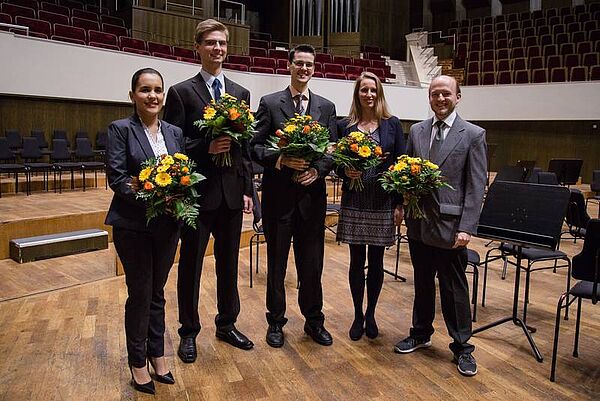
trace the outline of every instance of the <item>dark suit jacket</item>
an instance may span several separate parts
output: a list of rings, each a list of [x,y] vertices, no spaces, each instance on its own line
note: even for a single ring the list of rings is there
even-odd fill
[[[280,215],[293,209],[297,203],[301,213],[306,217],[326,196],[325,178],[333,166],[332,157],[326,156],[312,162],[312,167],[316,168],[319,174],[319,178],[309,186],[302,186],[292,181],[293,170],[284,166],[280,169],[276,169],[275,166],[280,154],[278,151],[268,149],[267,141],[286,120],[294,116],[295,109],[290,90],[287,88],[282,91],[267,95],[261,98],[256,117],[258,121],[256,133],[251,143],[253,159],[265,168],[262,180],[263,194],[262,203],[264,214],[274,213]],[[313,119],[329,129],[331,142],[337,141],[337,126],[335,105],[328,100],[310,91],[308,108],[307,112]]]
[[[128,184],[132,181],[133,176],[138,176],[141,169],[141,163],[155,156],[138,116],[134,114],[128,118],[112,122],[108,128],[107,155],[107,175],[109,184],[114,194],[106,219],[105,224],[137,231],[148,231],[155,227],[159,227],[166,216],[161,216],[153,219],[147,227],[145,214],[146,210],[144,202],[136,199],[135,193]],[[161,120],[161,129],[169,155],[183,151],[183,138],[181,129]]]
[[[379,128],[380,145],[384,154],[388,153],[386,158],[377,168],[378,173],[382,173],[388,169],[390,165],[394,164],[398,157],[406,152],[406,144],[400,120],[397,117],[393,116],[389,118],[381,120]],[[348,127],[346,118],[338,122],[339,133],[341,133],[340,137],[344,137],[351,133],[358,130],[357,124]],[[338,168],[336,171],[339,176],[344,178],[343,189],[348,190],[349,181],[344,173],[344,168]],[[393,195],[394,200],[393,204],[394,208],[397,204],[402,202],[402,196]]]
[[[232,143],[230,153],[232,157],[232,167],[218,167],[212,160],[212,155],[208,153],[210,141],[193,123],[203,118],[203,109],[213,100],[202,76],[199,72],[195,77],[188,79],[169,88],[163,119],[181,128],[184,136],[186,153],[197,163],[197,171],[207,178],[198,184],[197,189],[200,195],[199,202],[202,211],[216,210],[224,200],[230,209],[241,209],[243,205],[243,194],[252,197],[252,166],[248,144],[244,142],[242,146]],[[250,94],[248,90],[225,77],[225,92],[250,104]]]
[[[437,190],[430,196],[423,198],[423,206],[427,219],[406,219],[409,238],[421,241],[428,245],[447,249],[452,248],[457,232],[475,233],[481,210],[487,173],[485,129],[465,121],[458,114],[436,157],[431,161],[439,166],[445,179],[455,189],[443,188]],[[407,155],[428,159],[433,120],[431,118],[411,126],[407,149]]]

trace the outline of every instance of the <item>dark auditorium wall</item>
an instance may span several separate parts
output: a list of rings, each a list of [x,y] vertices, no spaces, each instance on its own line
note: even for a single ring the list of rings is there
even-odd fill
[[[497,171],[502,165],[514,165],[519,160],[536,160],[536,165],[547,171],[549,160],[553,158],[576,158],[584,160],[581,176],[583,182],[590,183],[592,170],[600,169],[600,128],[593,129],[591,125],[596,124],[597,128],[600,121],[471,121],[487,129],[487,143],[492,144],[497,144],[497,149],[491,161],[491,171]]]
[[[5,129],[18,128],[23,136],[29,136],[31,129],[41,129],[45,131],[47,140],[51,144],[52,130],[57,129],[66,129],[71,143],[74,143],[75,132],[79,130],[86,130],[93,143],[98,130],[106,130],[108,125],[111,121],[129,116],[133,110],[129,103],[114,103],[73,100],[40,98],[13,96],[0,96],[0,132],[3,137]]]
[[[403,36],[410,31],[410,2],[406,1],[386,0],[371,0],[361,2],[360,43],[363,45],[374,45],[383,47],[389,54],[392,59],[404,60],[406,51],[406,42]]]

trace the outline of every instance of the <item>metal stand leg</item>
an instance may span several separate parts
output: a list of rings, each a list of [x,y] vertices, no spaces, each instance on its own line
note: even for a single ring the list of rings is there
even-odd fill
[[[495,327],[504,323],[512,321],[514,325],[520,326],[528,340],[534,356],[539,363],[543,362],[543,358],[528,329],[523,321],[518,316],[518,308],[520,284],[520,275],[522,256],[522,246],[518,246],[516,266],[515,286],[514,291],[512,316],[506,317],[497,321],[473,330],[473,335],[491,328]]]

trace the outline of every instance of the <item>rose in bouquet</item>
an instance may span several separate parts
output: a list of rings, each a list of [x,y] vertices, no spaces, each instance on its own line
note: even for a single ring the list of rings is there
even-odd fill
[[[193,170],[196,164],[183,153],[177,153],[173,155],[164,155],[146,160],[142,164],[142,169],[138,176],[140,187],[136,194],[136,198],[143,200],[146,204],[146,215],[147,223],[156,216],[168,214],[194,228],[198,212],[198,206],[195,200],[199,195],[193,186],[206,178]]]
[[[251,112],[249,107],[244,100],[239,101],[236,97],[224,93],[218,101],[211,100],[211,104],[206,106],[203,112],[203,119],[193,122],[196,127],[203,129],[208,139],[211,140],[222,135],[227,135],[235,142],[241,145],[242,141],[251,139],[255,130],[256,122]],[[232,166],[232,159],[229,151],[215,154],[211,157],[217,166]]]
[[[329,131],[328,129],[312,119],[310,115],[296,115],[283,123],[283,129],[278,129],[272,137],[268,141],[268,145],[269,149],[278,151],[283,155],[290,157],[300,158],[310,162],[320,157],[325,154],[329,144]],[[297,170],[294,174],[294,181],[299,173]]]
[[[332,156],[335,163],[339,166],[363,172],[381,163],[382,149],[370,136],[358,131],[355,131],[340,139],[335,146]],[[349,185],[350,190],[362,191],[364,188],[361,177],[351,179]]]
[[[390,166],[389,170],[384,173],[380,179],[383,188],[388,192],[396,192],[403,195],[406,212],[407,217],[418,219],[426,217],[420,207],[419,202],[422,197],[427,195],[436,189],[444,187],[453,189],[446,181],[445,183],[438,166],[430,161],[415,157],[410,157],[407,155],[401,155],[395,164]]]

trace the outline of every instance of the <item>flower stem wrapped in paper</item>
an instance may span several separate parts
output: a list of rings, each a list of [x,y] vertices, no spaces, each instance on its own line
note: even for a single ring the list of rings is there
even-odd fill
[[[150,158],[142,163],[142,169],[138,177],[140,187],[136,194],[136,198],[143,200],[146,204],[146,213],[147,225],[151,219],[160,215],[170,215],[196,229],[196,218],[198,214],[198,207],[196,199],[199,195],[193,186],[206,178],[193,170],[195,163],[182,153],[177,153],[173,155],[162,155],[156,158]]]
[[[329,130],[316,121],[313,121],[310,115],[296,115],[283,123],[283,129],[278,129],[275,133],[267,142],[269,149],[278,151],[285,156],[303,159],[310,162],[320,157],[326,153],[329,143]],[[295,181],[300,172],[295,171],[293,178]]]
[[[335,146],[332,156],[335,163],[339,166],[363,172],[381,163],[382,149],[370,136],[358,131],[355,131],[340,139]],[[349,185],[349,190],[361,191],[365,188],[360,177],[351,179]]]
[[[204,131],[208,139],[211,140],[223,135],[231,137],[233,141],[241,145],[242,141],[251,139],[255,130],[256,122],[251,112],[249,107],[244,100],[239,101],[236,97],[224,93],[216,103],[213,99],[210,104],[205,107],[202,120],[194,122],[195,126]],[[216,165],[221,167],[225,166],[229,167],[233,165],[231,155],[229,151],[215,154],[212,158]]]
[[[417,157],[410,157],[407,155],[401,155],[395,164],[390,166],[389,170],[385,172],[379,180],[384,190],[388,192],[395,192],[403,194],[406,217],[415,219],[426,218],[419,204],[421,198],[432,193],[435,189],[445,187],[453,189],[450,185],[445,182],[437,165],[428,160],[424,160]]]

